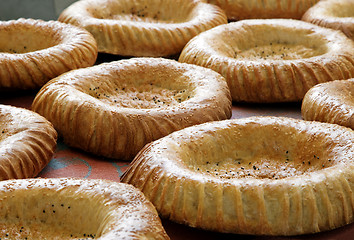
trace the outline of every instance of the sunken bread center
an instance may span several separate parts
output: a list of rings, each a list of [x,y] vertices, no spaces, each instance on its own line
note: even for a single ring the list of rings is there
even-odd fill
[[[181,158],[184,163],[190,170],[203,174],[207,174],[222,179],[242,178],[247,177],[262,179],[279,179],[296,176],[326,168],[334,164],[334,160],[330,158],[331,154],[326,150],[325,145],[319,136],[310,136],[305,133],[299,133],[289,127],[286,131],[276,126],[263,126],[262,128],[255,126],[250,125],[236,127],[231,131],[223,129],[217,134],[212,133],[203,135],[196,141],[192,141],[185,145],[180,153]],[[193,152],[193,156],[190,156],[189,152]]]
[[[101,81],[95,81],[87,86],[83,86],[83,91],[95,98],[107,104],[117,107],[141,109],[165,108],[177,105],[188,100],[194,96],[194,90],[195,88],[189,80],[191,77],[178,71],[174,72],[168,71],[168,69],[157,71],[147,71],[143,74],[139,73],[139,68],[125,73],[112,73],[111,80],[103,82]],[[138,74],[139,78],[135,78]],[[173,79],[173,81],[167,80],[169,79]]]
[[[113,1],[107,2],[108,6],[106,5],[102,6],[98,6],[90,12],[94,18],[103,19],[107,19],[125,21],[143,22],[154,23],[180,23],[188,21],[192,18],[193,10],[193,5],[190,1],[186,1],[187,4],[178,5],[178,8],[173,2],[165,3],[165,4],[158,1],[135,1],[127,0],[125,1]],[[104,7],[104,9],[99,10],[99,9]]]
[[[23,25],[18,28],[4,27],[0,29],[0,52],[16,54],[32,52],[44,49],[49,48],[57,44],[54,38],[54,32],[49,29],[44,30],[36,30],[32,29],[28,26]]]
[[[319,35],[307,29],[282,28],[269,25],[265,25],[261,27],[257,25],[252,25],[247,27],[247,31],[240,31],[239,33],[233,34],[227,31],[222,34],[226,35],[222,38],[226,47],[218,49],[218,51],[231,58],[239,60],[253,61],[266,60],[292,60],[308,58],[321,55],[327,52],[327,45],[324,39]]]
[[[101,234],[102,228],[109,218],[105,218],[109,208],[103,206],[102,199],[79,198],[75,199],[71,197],[64,197],[58,198],[57,195],[49,193],[44,194],[39,191],[29,191],[23,190],[21,197],[15,196],[10,192],[5,194],[7,196],[2,196],[0,206],[3,210],[0,213],[0,224],[1,228],[0,235],[1,239],[5,238],[14,239],[27,239],[27,237],[33,239],[71,239],[75,238],[84,239],[91,239],[99,237]]]

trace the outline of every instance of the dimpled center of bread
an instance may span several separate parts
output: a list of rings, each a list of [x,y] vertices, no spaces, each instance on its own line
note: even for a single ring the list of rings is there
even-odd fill
[[[93,234],[89,233],[71,234],[68,232],[61,231],[51,226],[47,226],[43,224],[34,223],[24,224],[20,224],[11,223],[7,224],[0,224],[0,235],[1,239],[50,239],[54,240],[75,239],[94,239],[97,237]]]
[[[16,196],[10,191],[1,195],[0,209],[0,239],[88,239],[100,237],[101,233],[99,229],[111,219],[105,215],[110,210],[101,203],[102,198],[98,197],[87,198],[83,197],[65,196],[70,190],[62,190],[59,195],[51,192],[41,193],[41,189],[34,189],[28,190],[16,190]]]
[[[222,55],[229,58],[244,61],[257,61],[255,62],[274,60],[291,60],[304,59],[322,55],[328,52],[328,43],[324,35],[320,32],[316,32],[311,29],[307,29],[267,24],[239,26],[232,27],[235,25],[230,24],[218,35],[212,36],[207,41],[211,44],[210,48]],[[213,45],[213,41],[218,41],[220,44]]]
[[[16,30],[16,26],[14,26],[13,29],[0,29],[0,52],[7,53],[18,54],[32,52],[41,50],[49,48],[56,45],[53,34],[55,34],[49,31],[45,32],[37,30],[31,30],[30,27],[23,26]]]
[[[187,21],[191,18],[192,10],[193,10],[191,2],[187,1],[188,5],[184,4],[181,5],[176,8],[175,4],[173,2],[166,4],[164,4],[158,1],[154,2],[138,1],[120,1],[119,3],[112,1],[106,8],[101,10],[102,6],[98,6],[91,14],[96,18],[101,19],[107,19],[123,21],[143,22],[150,23],[181,23]]]
[[[213,176],[217,178],[224,179],[243,178],[248,177],[260,179],[281,179],[300,175],[327,168],[335,164],[335,160],[321,139],[315,136],[308,136],[303,133],[299,134],[295,131],[282,131],[278,128],[274,127],[254,128],[247,129],[242,127],[236,131],[218,130],[218,133],[205,134],[196,141],[189,142],[182,146],[180,154],[182,160],[187,167],[192,171]]]
[[[311,157],[304,159],[301,158],[297,159],[289,158],[285,152],[282,158],[269,158],[266,156],[259,156],[253,157],[249,156],[223,159],[214,159],[193,167],[194,170],[202,173],[212,175],[218,178],[225,179],[251,177],[259,179],[269,178],[270,179],[280,179],[305,174],[303,173],[323,169],[331,165],[331,159],[323,159],[315,155],[311,159]]]
[[[260,46],[256,45],[251,48],[243,50],[234,50],[234,59],[245,60],[255,61],[262,60],[293,60],[298,59],[309,58],[318,55],[319,53],[317,49],[298,44],[276,43],[269,43],[268,45],[264,45]]]
[[[122,83],[110,88],[103,88],[98,86],[89,88],[88,93],[92,96],[98,99],[107,104],[118,107],[130,108],[143,109],[164,108],[172,106],[177,105],[182,102],[188,100],[191,96],[187,90],[183,89],[170,89],[152,84],[153,83],[143,84],[138,86],[133,84],[126,84]]]

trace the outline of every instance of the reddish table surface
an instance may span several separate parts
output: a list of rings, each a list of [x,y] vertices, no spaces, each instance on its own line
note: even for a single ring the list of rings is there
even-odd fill
[[[94,179],[107,179],[119,182],[121,174],[128,168],[129,162],[95,156],[76,149],[73,149],[67,146],[59,139],[56,151],[50,163],[39,175],[41,177],[76,177]],[[207,240],[212,239],[237,239],[254,240],[269,239],[276,240],[315,239],[334,240],[338,239],[345,240],[354,239],[354,223],[335,230],[316,234],[288,237],[244,236],[246,235],[225,234],[210,232],[192,228],[182,225],[174,223],[166,219],[162,219],[163,224],[167,232],[172,240],[176,240],[203,239]],[[301,117],[301,103],[264,104],[240,104],[234,103],[232,110],[232,118],[242,118],[252,116],[283,116],[300,119]],[[0,92],[0,104],[4,104],[27,108],[30,108],[33,99],[37,91],[14,91],[10,92]],[[110,60],[116,60],[113,56]]]

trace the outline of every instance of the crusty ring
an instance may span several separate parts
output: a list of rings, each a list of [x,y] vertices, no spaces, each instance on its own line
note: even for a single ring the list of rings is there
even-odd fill
[[[309,120],[325,122],[338,124],[344,126],[354,129],[354,79],[347,80],[341,80],[320,84],[315,86],[308,91],[305,96],[303,100],[301,109],[302,115],[305,120]]]
[[[210,68],[222,74],[227,80],[233,100],[248,102],[279,102],[300,101],[309,88],[319,83],[340,79],[346,79],[354,77],[354,42],[338,31],[321,27],[298,20],[282,19],[269,19],[267,20],[245,20],[219,26],[198,35],[189,42],[181,53],[179,61],[199,65]]]
[[[82,0],[73,4],[61,13],[59,20],[60,21],[83,27],[93,34],[98,43],[98,48],[99,52],[115,54],[127,56],[166,56],[178,54],[190,39],[201,32],[221,24],[227,23],[227,18],[225,14],[219,7],[196,0],[86,0]]]
[[[35,179],[9,180],[0,182],[0,239],[106,239],[120,239],[124,240],[143,239],[169,239],[164,229],[153,205],[146,199],[142,193],[131,185],[102,180],[67,179],[44,179],[39,178]]]
[[[25,19],[19,19],[8,21],[0,22],[0,88],[32,89],[41,87],[49,80],[67,71],[78,68],[90,66],[94,64],[97,56],[97,45],[95,39],[86,31],[69,25],[54,21],[45,22],[41,20]]]
[[[51,123],[37,113],[25,109],[4,105],[0,105],[0,180],[18,178],[25,178],[34,177],[48,164],[52,157],[56,147],[57,133]]]
[[[320,26],[341,30],[343,32],[350,38],[354,40],[354,0],[322,0],[315,5],[306,12],[303,16],[302,20],[316,24]]]
[[[207,123],[177,131],[144,147],[134,160],[122,177],[122,181],[132,184],[144,192],[145,196],[152,202],[163,217],[195,227],[216,231],[243,234],[268,235],[296,235],[329,230],[353,222],[354,218],[353,202],[354,180],[354,143],[354,131],[339,125],[286,118],[268,117],[255,117],[251,118],[238,119]]]
[[[225,79],[219,74],[211,70],[188,64],[183,64],[173,60],[154,58],[136,58],[103,64],[89,68],[72,71],[48,82],[39,92],[33,101],[32,108],[52,122],[67,144],[99,155],[126,160],[131,160],[144,145],[179,129],[208,121],[225,119],[231,117],[231,97]]]
[[[308,9],[320,0],[266,0],[268,1],[260,0],[206,0],[210,3],[215,4],[224,10],[229,20],[236,21],[234,20],[253,19],[282,18],[301,19],[302,16],[306,11]]]

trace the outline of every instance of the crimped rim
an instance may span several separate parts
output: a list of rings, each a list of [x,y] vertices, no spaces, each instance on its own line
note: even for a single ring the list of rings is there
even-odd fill
[[[51,123],[37,113],[25,109],[4,105],[0,105],[0,115],[1,125],[0,136],[0,153],[1,157],[0,168],[0,180],[19,178],[25,178],[34,177],[48,164],[52,157],[56,147],[57,133]]]
[[[70,238],[121,239],[169,239],[162,225],[154,206],[146,199],[142,193],[131,185],[103,180],[89,180],[66,178],[56,178],[46,179],[39,178],[35,179],[9,180],[0,182],[1,202],[1,209],[0,214],[2,218],[1,226],[3,227],[0,236],[8,238],[31,237],[28,233],[37,234],[33,238],[53,237],[66,239]],[[44,235],[50,233],[49,237]]]
[[[131,160],[135,155],[145,144],[182,128],[207,121],[220,120],[231,117],[231,102],[229,90],[223,77],[215,72],[194,65],[178,63],[177,61],[159,58],[135,58],[103,64],[89,68],[72,71],[48,82],[39,92],[33,101],[32,109],[44,116],[52,122],[67,144],[100,155],[127,160]],[[174,104],[168,105],[150,95],[156,89],[163,91],[172,92],[165,100],[175,99]],[[151,102],[151,107],[145,107],[141,108],[135,105],[120,105],[129,100],[129,104]],[[148,86],[149,90],[138,90]]]
[[[222,8],[226,13],[229,20],[236,21],[234,20],[253,19],[261,19],[280,18],[284,18],[301,19],[302,15],[312,6],[320,0],[272,0],[264,1],[260,0],[256,1],[232,0],[208,0],[209,3],[215,4]]]
[[[243,234],[268,235],[294,235],[312,233],[331,229],[353,222],[352,200],[353,166],[353,144],[354,131],[338,125],[275,117],[254,117],[245,119],[229,120],[202,124],[175,132],[144,147],[136,157],[122,177],[121,181],[131,184],[140,189],[155,206],[161,215],[175,221],[195,227],[216,231]],[[250,145],[253,150],[246,150],[251,154],[256,154],[263,147],[269,156],[276,153],[280,165],[285,160],[289,166],[281,165],[274,170],[282,171],[281,166],[290,174],[282,178],[270,177],[261,177],[255,173],[268,170],[262,163],[268,159],[261,160],[256,168],[247,162],[255,160],[250,156],[250,160],[235,159],[242,154],[243,144]],[[221,169],[216,175],[213,169],[205,172],[202,165],[216,167],[235,160],[243,162],[229,166],[240,169],[240,175],[233,176],[225,169],[230,177],[221,177]],[[301,174],[291,174],[291,164],[301,169],[309,170]],[[304,149],[311,157],[303,159],[299,156],[292,156],[293,152],[303,152]],[[250,141],[237,145],[242,137]],[[237,149],[228,155],[223,154],[233,148]],[[248,171],[251,175],[241,175],[241,171]],[[262,133],[268,129],[267,137]],[[273,146],[271,150],[263,146]],[[255,136],[251,134],[261,132]],[[285,146],[288,142],[291,146]],[[303,140],[306,144],[302,145]]]
[[[49,80],[67,71],[83,67],[92,66],[96,60],[97,56],[97,45],[94,38],[86,31],[73,26],[54,21],[48,21],[29,19],[20,19],[16,20],[4,21],[0,23],[0,33],[2,37],[0,43],[2,47],[6,48],[11,47],[4,52],[0,52],[0,88],[32,89],[41,87]],[[37,39],[32,41],[25,41],[24,38]],[[21,51],[14,51],[12,45]],[[20,43],[27,44],[23,46],[19,46]],[[28,45],[32,45],[33,49],[28,47]]]
[[[65,22],[85,28],[94,35],[98,43],[98,48],[100,52],[129,56],[168,56],[178,54],[189,40],[201,32],[221,24],[227,23],[227,19],[224,13],[219,7],[194,0],[161,1],[151,0],[138,1],[134,0],[103,1],[99,0],[90,0],[86,1],[79,1],[73,4],[61,13],[59,21]],[[167,21],[161,19],[160,15],[166,15]],[[107,12],[111,13],[106,16],[102,14]]]
[[[327,0],[325,1],[321,1],[311,8],[303,15],[302,20],[321,26],[335,29],[340,30],[346,34],[350,38],[354,40],[354,16],[352,9],[354,10],[354,5],[353,1],[349,0]],[[340,12],[344,13],[352,11],[351,16],[341,16],[336,13]]]
[[[220,73],[226,78],[234,101],[253,102],[279,102],[300,101],[308,90],[318,83],[354,77],[354,43],[343,34],[334,30],[320,27],[303,21],[284,19],[269,19],[267,20],[244,20],[219,26],[200,34],[191,40],[183,50],[179,58],[180,62],[190,63],[210,68]],[[277,46],[277,42],[285,47],[303,47],[308,49],[304,52],[314,51],[314,56],[304,56],[300,55],[296,58],[282,59],[281,50],[269,56],[280,57],[276,59],[262,59],[261,50],[255,50],[257,58],[250,59],[245,58],[239,58],[243,44],[251,49],[259,49],[267,47]]]
[[[303,99],[301,108],[302,116],[305,120],[310,120],[333,123],[337,124],[354,129],[354,114],[353,107],[354,79],[349,79],[347,80],[339,80],[331,82],[320,84],[315,86],[308,91]]]

